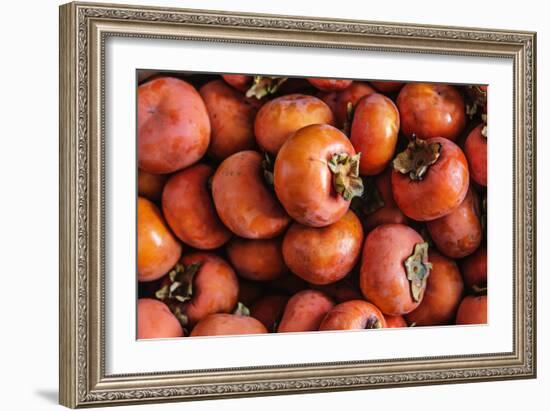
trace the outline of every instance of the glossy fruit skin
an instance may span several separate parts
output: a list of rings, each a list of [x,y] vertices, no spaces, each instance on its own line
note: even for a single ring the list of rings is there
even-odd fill
[[[223,80],[214,80],[201,87],[200,92],[208,111],[212,130],[211,135],[211,141],[208,150],[209,155],[218,160],[222,160],[235,153],[240,151],[254,149],[256,145],[254,134],[254,120],[261,103],[256,98],[248,98],[240,92],[229,86]]]
[[[234,237],[227,245],[226,249],[229,260],[237,272],[239,276],[249,280],[258,281],[270,281],[275,280],[288,273],[288,268],[283,260],[282,249],[282,238],[269,239],[265,240],[251,240]]]
[[[206,152],[210,141],[210,122],[205,104],[196,89],[185,81],[168,77],[160,77],[138,86],[137,140],[138,154],[138,164],[140,168],[148,172],[157,174],[170,173],[189,166],[201,159]]]
[[[487,324],[487,295],[477,296],[470,295],[463,298],[458,309],[456,317],[456,325],[464,325]]]
[[[386,327],[384,328],[404,328],[408,327],[408,325],[406,321],[403,317],[404,316],[398,316],[384,315],[384,317],[386,321]]]
[[[277,196],[287,212],[292,218],[302,224],[313,227],[321,227],[329,225],[339,220],[348,210],[350,203],[337,193],[333,187],[332,174],[327,163],[334,154],[346,153],[352,156],[356,154],[353,147],[345,135],[337,129],[328,125],[310,125],[299,130],[287,140],[280,150],[275,161],[274,172],[274,185]]]
[[[386,328],[386,322],[383,314],[376,306],[363,300],[352,300],[334,306],[326,315],[319,326],[319,331],[343,330],[366,329],[369,321],[378,321],[380,325],[376,328]]]
[[[168,176],[161,174],[155,174],[149,173],[143,170],[138,170],[138,195],[146,198],[154,202],[159,202],[161,198],[164,185]]]
[[[442,84],[414,83],[408,83],[401,90],[397,98],[397,104],[401,119],[401,131],[410,139],[414,133],[417,138],[426,139],[437,137],[441,137],[451,140],[455,140],[464,128],[466,120],[464,100],[461,94],[454,86]]]
[[[451,324],[454,321],[456,312],[463,296],[464,286],[461,274],[454,260],[448,258],[431,249],[429,255],[429,260],[432,264],[432,269],[428,278],[426,288],[422,302],[415,310],[406,315],[406,319],[409,324],[414,324],[417,326],[425,326]]]
[[[276,155],[283,144],[292,134],[301,128],[311,124],[334,124],[334,119],[333,114],[329,107],[321,100],[315,97],[301,94],[289,94],[274,99],[264,104],[258,112],[255,119],[254,126],[254,131],[258,145],[265,151],[272,155]]]
[[[399,113],[394,103],[388,98],[381,94],[373,93],[361,99],[356,105],[353,117],[350,140],[356,151],[362,153],[360,163],[360,174],[366,176],[379,174],[385,169],[394,156],[400,124]]]
[[[426,226],[430,235],[438,250],[447,256],[453,258],[462,258],[473,253],[480,245],[482,238],[482,229],[479,217],[479,210],[477,194],[471,189],[469,189],[467,195],[460,205],[448,214],[440,218],[427,222]]]
[[[264,180],[262,165],[262,155],[254,151],[242,151],[229,157],[220,164],[212,180],[212,193],[216,209],[221,220],[233,233],[241,237],[251,239],[264,239],[273,238],[281,234],[290,223],[290,219]]]
[[[393,169],[391,177],[393,197],[397,205],[406,216],[418,221],[430,221],[444,216],[452,211],[461,204],[467,193],[469,186],[469,174],[467,161],[461,149],[451,141],[440,137],[428,139],[429,143],[441,143],[441,154],[435,163],[430,166],[423,179],[418,181],[411,180],[409,176]]]
[[[307,80],[315,87],[322,91],[337,91],[345,89],[352,84],[352,80],[338,79],[316,78],[308,78]]]
[[[484,124],[480,124],[471,131],[465,141],[464,150],[466,156],[470,167],[470,174],[473,180],[478,184],[485,187],[487,186],[487,138],[481,134]]]
[[[326,314],[334,306],[334,302],[327,296],[320,291],[312,290],[305,290],[297,293],[290,298],[286,306],[282,317],[278,327],[277,332],[294,332],[317,331],[321,322]]]
[[[157,206],[149,200],[142,197],[138,197],[137,208],[137,263],[138,281],[152,281],[161,277],[169,271],[177,262],[180,257],[182,249],[181,246],[168,228]]]
[[[292,272],[311,284],[323,285],[333,283],[345,277],[358,261],[363,240],[363,229],[360,221],[353,211],[350,210],[338,221],[328,226],[319,228],[305,226],[299,223],[293,223],[285,235],[282,249],[284,260]]]
[[[182,313],[186,315],[191,326],[210,314],[219,313],[229,313],[236,307],[239,290],[237,277],[231,266],[224,260],[220,257],[212,253],[206,252],[195,252],[183,256],[181,262],[186,266],[200,261],[201,265],[193,280],[193,293],[191,299],[181,305]]]
[[[408,224],[409,220],[398,207],[393,197],[391,182],[391,170],[389,169],[374,177],[374,183],[384,205],[380,208],[364,216],[363,221],[364,228],[366,232],[369,232],[376,227],[383,224],[393,223],[398,224]]]
[[[466,286],[471,289],[475,287],[479,288],[483,288],[487,286],[487,252],[486,248],[483,244],[472,254],[463,260],[461,266],[461,270],[464,280]]]
[[[360,272],[360,285],[362,292],[366,299],[378,307],[384,314],[393,315],[402,315],[410,312],[417,308],[421,301],[415,301],[412,296],[410,283],[408,279],[404,264],[405,260],[413,253],[415,245],[424,242],[423,238],[413,229],[407,226],[399,224],[385,224],[377,227],[367,235],[363,248]]]
[[[264,325],[256,319],[252,317],[233,314],[213,314],[209,315],[200,321],[193,329],[189,337],[208,336],[234,335],[251,334],[265,334],[267,331]]]
[[[252,76],[236,74],[227,74],[222,76],[223,80],[234,88],[243,92],[246,92],[251,85],[252,81]]]
[[[182,327],[177,319],[172,313],[166,304],[157,300],[149,298],[140,298],[137,304],[137,339],[165,338],[170,338],[183,337],[184,335]]]
[[[281,318],[289,297],[281,295],[268,295],[255,302],[250,308],[250,316],[255,318],[261,322],[266,327],[269,332],[275,332],[277,325]]]
[[[348,115],[348,104],[351,104],[352,109],[356,107],[357,102],[363,97],[375,93],[375,90],[366,83],[354,81],[350,86],[343,90],[339,91],[325,92],[321,92],[319,96],[331,109],[334,114],[336,126],[341,129],[349,122]]]
[[[168,225],[181,241],[197,249],[208,250],[220,247],[229,240],[232,234],[223,224],[217,215],[207,182],[214,173],[214,168],[204,164],[196,164],[171,176],[165,185],[162,197],[162,209]]]
[[[369,81],[369,82],[375,89],[384,94],[392,94],[397,92],[404,86],[404,82],[388,81]]]

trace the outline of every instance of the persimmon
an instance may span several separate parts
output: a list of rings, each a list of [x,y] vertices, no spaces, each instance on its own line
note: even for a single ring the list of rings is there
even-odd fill
[[[467,295],[461,302],[456,315],[456,325],[464,325],[487,324],[487,295]]]
[[[432,265],[423,299],[419,306],[410,313],[405,316],[408,323],[418,326],[443,325],[453,323],[456,312],[463,296],[464,286],[460,272],[454,260],[448,258],[431,249],[429,255],[429,261]]]
[[[361,175],[374,175],[378,174],[384,170],[394,156],[400,124],[399,113],[394,103],[387,97],[381,94],[373,93],[360,99],[355,107],[351,129],[351,135],[350,140],[356,151],[362,153],[360,161],[359,171]]]
[[[383,314],[376,306],[363,300],[352,300],[334,306],[326,315],[319,326],[319,331],[340,330],[367,329],[373,329],[386,328],[386,322]]]
[[[350,86],[343,90],[327,92],[321,92],[319,96],[331,109],[334,114],[336,126],[341,129],[348,129],[351,125],[351,115],[358,102],[362,97],[375,93],[375,90],[366,83],[362,82],[354,81]]]
[[[179,243],[168,228],[159,210],[156,205],[146,198],[138,197],[137,208],[137,272],[139,281],[152,281],[161,277],[169,271],[177,262],[180,257],[182,249]]]
[[[164,174],[155,174],[149,173],[143,170],[138,170],[138,195],[146,198],[152,201],[156,202],[160,201],[162,193],[163,188],[168,176]]]
[[[397,98],[397,104],[401,121],[401,130],[408,138],[416,137],[422,139],[428,139],[436,137],[441,137],[451,140],[455,140],[463,130],[466,120],[464,99],[460,92],[452,85],[429,83],[408,83],[401,90]]]
[[[477,194],[471,189],[470,189],[461,204],[448,214],[440,218],[426,222],[426,226],[430,235],[438,250],[447,256],[453,258],[462,258],[474,252],[480,245],[482,238],[482,229],[479,216],[479,207]]]
[[[406,321],[403,317],[404,316],[398,316],[384,315],[384,317],[386,321],[386,328],[404,328],[408,327],[408,325]]]
[[[157,291],[156,296],[167,304],[183,326],[191,328],[199,321],[210,314],[231,312],[236,307],[239,289],[237,276],[231,266],[222,258],[210,252],[194,252],[183,256],[180,262],[168,275],[163,282],[161,288]]]
[[[367,235],[363,248],[360,272],[360,285],[362,292],[366,299],[376,305],[386,315],[401,315],[409,313],[419,306],[423,298],[427,280],[430,273],[431,265],[428,261],[428,245],[415,230],[407,226],[399,224],[385,224],[377,227]]]
[[[276,332],[292,332],[317,331],[321,322],[326,314],[334,306],[334,302],[322,292],[314,290],[304,290],[295,294],[288,300],[282,317]]]
[[[351,85],[353,81],[351,80],[340,79],[320,78],[306,78],[313,86],[322,91],[337,91],[345,89]]]
[[[334,124],[333,114],[329,107],[321,100],[315,97],[301,94],[289,94],[274,99],[268,102],[261,107],[256,116],[254,124],[254,131],[258,145],[265,151],[272,155],[276,155],[283,144],[294,132],[305,126],[312,124]]]
[[[289,298],[288,296],[280,295],[269,295],[264,297],[263,297],[254,303],[250,308],[250,316],[255,318],[261,322],[266,327],[269,332],[275,332]]]
[[[308,282],[314,284],[330,284],[344,278],[358,261],[363,240],[363,229],[360,221],[352,211],[348,210],[346,214],[338,221],[328,226],[319,228],[309,227],[299,223],[293,223],[285,235],[282,250],[284,260],[292,272]]]
[[[137,151],[139,168],[148,172],[157,174],[170,173],[189,166],[200,160],[206,152],[210,141],[210,121],[206,107],[201,97],[194,87],[185,81],[169,77],[160,77],[138,86],[137,105]]]
[[[253,80],[253,77],[249,75],[235,74],[226,74],[222,76],[223,80],[230,85],[236,89],[242,92],[246,92],[251,85]]]
[[[219,166],[212,179],[212,193],[216,209],[221,220],[232,232],[241,237],[251,239],[264,239],[273,238],[281,234],[290,223],[290,219],[285,211],[269,188],[264,178],[262,165],[263,157],[255,151],[243,151],[234,154],[223,161]]]
[[[214,169],[206,164],[196,164],[171,176],[165,185],[162,197],[162,209],[168,224],[179,239],[192,247],[205,250],[218,248],[227,242],[232,234],[222,223],[216,212],[208,185],[209,180],[214,173]]]
[[[160,301],[149,298],[139,298],[137,305],[137,339],[167,338],[184,337],[183,329],[178,320],[171,312],[167,305]]]
[[[487,185],[487,129],[485,124],[479,124],[469,133],[464,146],[464,151],[469,164],[470,175],[475,182],[480,185],[486,187]]]
[[[339,220],[349,209],[350,201],[353,197],[362,193],[363,188],[358,169],[360,159],[347,137],[339,130],[329,125],[321,125],[317,124],[304,127],[299,130],[288,139],[281,148],[275,161],[274,170],[274,187],[278,198],[289,215],[301,224],[313,227],[321,227],[329,225]]]
[[[267,333],[267,330],[263,324],[253,317],[233,314],[218,313],[220,314],[210,314],[199,322],[193,329],[189,337],[206,336],[238,335],[247,334],[263,334]]]
[[[209,114],[211,129],[211,141],[207,152],[217,160],[222,160],[235,153],[240,151],[254,149],[256,145],[254,134],[254,119],[261,104],[257,99],[245,97],[242,93],[229,86],[223,80],[214,80],[201,87],[200,92]]]
[[[461,267],[462,273],[466,286],[472,290],[476,291],[487,287],[487,253],[486,246],[482,245],[472,254],[462,260]]]
[[[262,240],[251,240],[234,237],[228,244],[226,248],[228,258],[238,274],[242,277],[250,280],[259,281],[271,281],[281,277],[289,271],[284,261],[282,251],[282,238]]]
[[[410,142],[406,150],[401,153],[394,159],[391,179],[393,196],[396,203],[404,214],[417,221],[428,221],[443,217],[451,212],[461,204],[467,194],[469,186],[469,174],[467,161],[461,149],[451,141],[440,137],[425,140],[415,139]]]

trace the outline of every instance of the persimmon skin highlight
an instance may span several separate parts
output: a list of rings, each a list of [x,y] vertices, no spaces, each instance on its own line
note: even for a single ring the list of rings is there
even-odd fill
[[[137,265],[138,281],[153,281],[159,279],[171,269],[177,262],[180,257],[182,249],[179,243],[168,228],[159,210],[155,204],[146,198],[138,197],[137,208]]]
[[[408,83],[401,90],[397,98],[397,106],[400,114],[401,124],[401,131],[410,139],[414,134],[417,138],[424,139],[439,137],[455,141],[464,128],[466,120],[464,100],[461,94],[454,86],[442,84],[424,83]]]
[[[231,314],[211,314],[200,321],[193,329],[189,337],[208,336],[238,335],[249,334],[263,334],[267,333],[267,330],[263,324],[253,317]]]
[[[342,132],[332,126],[315,124],[302,128],[289,138],[281,148],[275,161],[274,172],[274,185],[277,196],[287,212],[292,218],[302,224],[313,227],[321,227],[329,225],[339,220],[349,210],[350,202],[337,193],[333,185],[333,175],[327,163],[333,155],[343,153],[354,156],[356,152],[349,140]]]
[[[325,227],[318,228],[310,227],[297,223],[293,223],[285,235],[282,250],[284,259],[291,271],[309,283],[319,285],[333,283],[345,277],[351,270],[357,262],[359,258],[363,241],[363,229],[360,221],[353,211],[349,210],[342,218],[333,224]]]
[[[241,237],[251,239],[267,239],[276,237],[282,233],[290,223],[290,219],[287,214],[265,182],[263,175],[262,162],[262,155],[254,151],[244,151],[234,154],[223,161],[216,171],[212,180],[212,194],[217,212],[224,225],[230,229],[233,233]]]
[[[162,197],[162,210],[169,226],[180,240],[192,247],[203,250],[211,250],[222,246],[231,238],[232,234],[223,224],[217,215],[208,185],[208,181],[214,173],[214,168],[204,164],[196,164],[171,176],[165,185]]]
[[[468,164],[465,156],[461,149],[451,141],[440,137],[427,140],[429,144],[441,143],[441,151],[439,157],[434,164],[430,165],[422,180],[412,180],[408,174],[403,174],[393,168],[391,177],[393,197],[400,210],[411,219],[418,221],[428,221],[443,217],[451,212],[461,204],[467,194],[469,186],[469,178]]]
[[[259,146],[265,151],[272,155],[276,155],[282,146],[292,134],[303,127],[313,124],[325,124],[334,125],[334,117],[332,112],[328,106],[321,100],[313,96],[298,94],[292,94],[279,97],[272,100],[263,105],[256,115],[254,126],[255,135]]]
[[[171,173],[189,166],[197,162],[204,156],[210,142],[211,127],[207,110],[203,100],[194,87],[185,81],[169,77],[160,77],[138,86],[137,138],[138,166],[149,173],[162,174]]]
[[[386,328],[386,322],[383,314],[375,305],[363,300],[352,300],[337,305],[330,310],[326,315],[320,325],[319,331],[325,331],[348,330],[372,328]]]
[[[284,311],[282,318],[278,327],[277,332],[294,332],[317,331],[321,322],[328,311],[334,306],[334,302],[322,292],[313,290],[305,290],[297,293],[290,298]]]
[[[422,299],[422,294],[418,302],[414,300],[411,291],[411,286],[406,273],[404,262],[412,254],[416,244],[423,243],[423,239],[413,228],[400,224],[385,224],[377,227],[367,235],[363,248],[360,272],[360,287],[365,298],[379,308],[386,315],[401,315],[409,313],[419,306]]]
[[[228,244],[226,248],[228,257],[236,271],[240,276],[249,280],[258,281],[272,281],[277,279],[288,273],[289,270],[284,261],[282,253],[282,238],[269,239],[265,240],[250,240],[234,237]]]
[[[184,337],[183,329],[176,317],[171,312],[169,308],[163,302],[149,298],[140,298],[137,304],[137,339],[169,338]]]

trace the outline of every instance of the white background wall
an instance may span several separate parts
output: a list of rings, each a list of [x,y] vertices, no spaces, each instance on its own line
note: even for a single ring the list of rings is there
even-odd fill
[[[0,403],[5,410],[30,410],[61,409],[57,404],[57,310],[58,220],[57,215],[58,183],[57,125],[58,109],[58,0],[4,2],[2,6],[0,65],[0,274],[0,298]],[[406,408],[410,410],[543,409],[550,389],[549,340],[548,321],[550,317],[550,305],[545,295],[550,286],[546,228],[550,228],[547,212],[549,205],[549,191],[544,184],[550,176],[550,162],[543,157],[550,153],[548,114],[550,106],[545,93],[549,91],[550,55],[550,34],[544,2],[525,0],[521,2],[487,2],[463,0],[455,2],[394,0],[382,2],[345,0],[329,1],[235,0],[224,2],[212,0],[150,1],[127,0],[134,3],[198,8],[402,22],[533,30],[538,32],[538,159],[538,225],[539,239],[538,286],[539,294],[538,349],[539,377],[533,380],[424,387],[213,401],[182,404],[148,405],[124,409],[192,410],[271,410],[308,408],[319,409],[392,409]]]

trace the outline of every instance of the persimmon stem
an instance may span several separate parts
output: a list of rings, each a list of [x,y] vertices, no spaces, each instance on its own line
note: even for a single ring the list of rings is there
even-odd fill
[[[417,302],[421,300],[432,265],[428,260],[428,250],[429,246],[427,242],[422,242],[415,245],[413,253],[404,262],[408,279],[410,283],[411,292],[413,299]]]
[[[422,180],[431,166],[437,161],[440,156],[442,147],[440,143],[430,143],[424,140],[416,138],[413,134],[413,138],[404,151],[397,155],[393,162],[393,168],[402,174],[408,174],[411,180],[415,181]]]
[[[252,86],[248,89],[246,93],[246,97],[254,97],[258,99],[258,100],[269,94],[274,94],[279,88],[287,79],[286,77],[255,76],[254,77]]]

